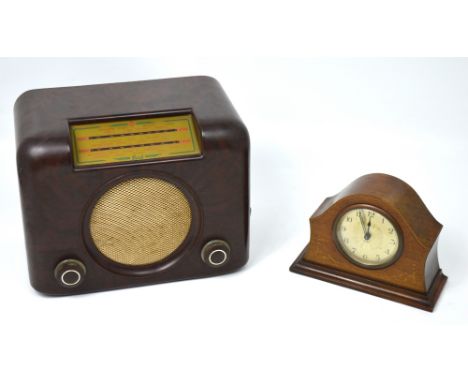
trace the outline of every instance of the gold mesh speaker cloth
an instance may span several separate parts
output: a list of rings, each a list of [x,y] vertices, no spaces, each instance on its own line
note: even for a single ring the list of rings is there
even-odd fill
[[[103,194],[94,207],[90,217],[90,233],[96,247],[103,255],[116,262],[132,266],[152,264],[163,260],[177,249],[185,239],[189,231],[192,218],[189,202],[183,193],[174,185],[166,181],[155,178],[136,178],[124,181],[113,187]]]

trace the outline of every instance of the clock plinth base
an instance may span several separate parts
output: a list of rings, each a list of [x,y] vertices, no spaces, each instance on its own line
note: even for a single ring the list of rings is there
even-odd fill
[[[440,270],[435,277],[427,293],[420,293],[381,282],[372,280],[328,267],[302,260],[307,250],[307,246],[290,267],[290,271],[353,289],[404,304],[431,312],[433,311],[435,305],[448,278]]]

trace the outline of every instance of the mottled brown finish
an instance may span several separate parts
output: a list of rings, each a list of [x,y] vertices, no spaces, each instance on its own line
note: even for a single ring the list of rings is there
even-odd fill
[[[359,178],[338,194],[325,200],[310,219],[311,235],[310,243],[291,267],[291,271],[304,274],[428,310],[432,310],[434,305],[446,279],[439,267],[437,256],[437,241],[442,225],[435,220],[415,191],[403,181],[385,174],[370,174]],[[395,221],[401,232],[403,240],[402,253],[396,262],[380,269],[371,269],[358,266],[347,259],[338,249],[334,239],[333,229],[336,218],[347,208],[356,204],[365,204],[377,207],[387,212]]]
[[[248,261],[249,205],[249,137],[244,125],[217,81],[208,77],[188,77],[184,78],[63,88],[32,90],[21,95],[15,105],[15,117],[17,141],[17,159],[29,271],[32,286],[39,291],[53,295],[82,293],[185,279],[218,275],[236,270]],[[156,266],[125,269],[116,264],[111,265],[89,245],[89,233],[86,224],[90,211],[97,198],[117,181],[138,176],[152,176],[173,182],[184,192],[192,203],[194,218],[188,240],[178,251]],[[136,163],[117,164],[100,168],[75,170],[73,166],[69,130],[70,121],[182,113],[192,112],[201,134],[202,156],[195,158],[182,158]],[[54,276],[54,268],[61,261],[70,258],[80,260],[86,267],[86,279],[75,289],[61,288]],[[231,249],[230,261],[219,268],[208,267],[199,255],[204,244],[213,239],[227,240]]]

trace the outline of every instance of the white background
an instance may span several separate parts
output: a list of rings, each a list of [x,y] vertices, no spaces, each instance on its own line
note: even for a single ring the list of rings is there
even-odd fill
[[[52,59],[0,60],[0,249],[0,381],[9,381],[273,381],[393,381],[397,380],[466,381],[468,326],[468,236],[466,232],[468,113],[468,59],[419,59],[425,56],[467,56],[467,7],[463,0],[354,0],[254,0],[230,2],[210,0],[101,0],[61,1],[3,0],[0,6],[0,56],[159,56],[145,59]],[[64,298],[42,297],[29,286],[16,178],[13,103],[21,92],[34,88],[151,79],[198,74],[212,75],[220,81],[250,131],[252,147],[251,184],[252,207],[251,258],[245,269],[227,276]],[[437,219],[444,225],[439,242],[439,262],[449,279],[433,314],[288,272],[289,266],[309,240],[308,218],[325,197],[335,194],[358,176],[375,171],[396,175],[414,187]],[[324,58],[344,56],[408,56],[412,59]]]
[[[468,88],[468,60],[458,59],[224,59],[208,58],[188,60],[154,59],[56,59],[0,60],[0,82],[1,218],[0,295],[0,380],[81,381],[86,380],[231,381],[272,379],[298,381],[342,379],[389,380],[412,378],[434,380],[449,376],[449,381],[466,380],[465,368],[468,315],[467,295],[468,239],[466,231]],[[61,298],[44,297],[29,287],[16,174],[13,111],[13,102],[25,89],[159,78],[203,74],[217,77],[247,126],[251,137],[251,258],[245,269],[227,276]],[[449,279],[433,314],[289,272],[288,268],[309,240],[308,218],[325,198],[338,192],[358,176],[375,171],[395,175],[412,185],[438,220],[444,225],[439,242],[439,262]]]

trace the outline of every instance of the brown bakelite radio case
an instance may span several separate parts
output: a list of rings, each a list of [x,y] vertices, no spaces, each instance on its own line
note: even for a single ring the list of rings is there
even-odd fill
[[[35,290],[52,295],[67,295],[225,274],[241,267],[248,261],[249,208],[249,138],[247,130],[218,82],[210,77],[188,77],[148,81],[34,90],[21,94],[15,105],[17,159],[30,281]]]

